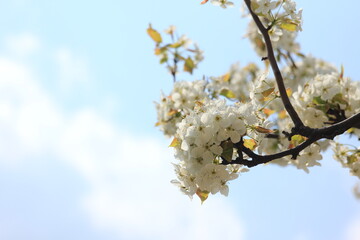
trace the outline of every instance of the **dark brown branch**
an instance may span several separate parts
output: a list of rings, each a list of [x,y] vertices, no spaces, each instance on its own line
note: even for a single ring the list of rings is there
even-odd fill
[[[258,16],[252,11],[251,6],[251,0],[244,0],[247,6],[252,17],[263,36],[267,50],[267,57],[269,61],[275,77],[281,98],[286,110],[291,118],[294,124],[296,129],[300,129],[304,127],[304,125],[297,113],[293,107],[288,97],[284,83],[283,78],[278,66],[274,53],[270,37],[268,31],[269,29],[265,28]]]
[[[283,151],[275,154],[265,155],[259,155],[244,146],[242,139],[239,143],[235,144],[239,157],[231,162],[223,162],[224,165],[231,164],[241,164],[246,166],[250,168],[258,165],[267,163],[276,159],[291,155],[292,159],[296,159],[300,152],[313,143],[321,139],[332,139],[338,135],[342,134],[350,128],[358,126],[360,122],[360,113],[355,115],[331,126],[317,129],[310,128],[308,135],[308,139],[299,145],[294,148]],[[245,153],[252,160],[244,159],[242,153]]]

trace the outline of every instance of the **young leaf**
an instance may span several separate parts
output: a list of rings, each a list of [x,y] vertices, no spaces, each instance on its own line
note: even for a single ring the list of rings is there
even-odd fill
[[[326,101],[322,100],[320,96],[319,97],[315,97],[313,98],[313,102],[314,104],[319,105],[326,104]]]
[[[185,42],[176,42],[170,45],[168,46],[172,48],[177,48],[181,47],[184,43]]]
[[[254,129],[258,132],[260,133],[264,133],[268,134],[269,133],[273,133],[274,131],[270,129],[268,129],[258,126],[257,125]]]
[[[279,118],[282,119],[286,118],[287,116],[287,112],[284,110],[282,110],[278,115]]]
[[[262,110],[264,114],[268,117],[274,113],[275,113],[275,111],[270,109],[265,108]]]
[[[204,201],[208,198],[209,194],[209,192],[207,191],[203,191],[198,188],[196,192],[197,196],[200,198],[202,205]]]
[[[192,59],[190,58],[192,57],[187,57],[189,58],[185,59],[184,67],[184,71],[187,72],[189,72],[191,75],[193,72],[194,67],[195,69],[195,65]]]
[[[162,38],[159,32],[158,32],[152,28],[151,24],[149,24],[149,28],[147,30],[148,35],[157,43],[161,43],[162,42]]]
[[[342,64],[341,66],[340,79],[342,79],[344,75],[344,67]]]
[[[165,123],[163,122],[159,121],[161,122],[156,122],[155,125],[155,127],[157,127]]]
[[[172,116],[176,114],[177,113],[179,112],[176,110],[170,110],[167,114],[168,116]]]
[[[294,31],[296,31],[298,25],[295,23],[291,21],[288,21],[281,23],[280,27],[285,30],[293,32]]]
[[[266,90],[260,93],[265,97],[268,97],[274,90],[276,88],[270,88]]]
[[[243,145],[247,148],[251,150],[254,150],[257,146],[257,144],[255,140],[253,139],[244,139],[244,143]]]
[[[228,89],[222,89],[220,93],[220,95],[227,97],[228,99],[232,99],[236,98],[235,94],[230,90]]]
[[[221,157],[227,161],[227,162],[231,162],[232,161],[233,151],[233,143],[230,141],[225,141],[221,143],[221,147],[223,148],[223,153],[222,151]]]
[[[293,93],[291,88],[287,88],[286,91],[286,92],[289,98],[292,94]]]
[[[230,80],[230,75],[231,77],[230,73],[226,73],[226,74],[222,76],[222,80],[225,82],[229,82]]]
[[[180,141],[176,138],[174,138],[169,146],[170,147],[175,147],[180,146]]]
[[[341,93],[339,93],[335,95],[332,100],[335,102],[337,102],[341,104],[348,105],[348,103],[343,97]]]

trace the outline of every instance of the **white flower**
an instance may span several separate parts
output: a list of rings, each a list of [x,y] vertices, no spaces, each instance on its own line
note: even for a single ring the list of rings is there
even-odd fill
[[[228,192],[227,182],[236,178],[239,172],[218,163],[222,161],[220,157],[223,152],[222,142],[230,140],[233,144],[239,142],[242,136],[247,133],[246,121],[248,112],[253,114],[252,110],[247,110],[252,106],[247,104],[232,106],[227,105],[225,100],[206,100],[200,106],[189,113],[177,126],[178,128],[175,137],[182,144],[175,146],[175,157],[179,160],[179,164],[175,166],[178,177],[178,180],[173,181],[185,194],[190,195],[194,194],[197,189],[210,192],[214,194],[219,192],[227,196]]]
[[[322,158],[322,156],[320,153],[320,146],[314,143],[300,152],[300,154],[294,162],[297,167],[297,168],[302,169],[306,172],[309,173],[308,167],[309,167],[316,166],[314,165],[320,166],[320,163],[316,161],[323,159]]]
[[[277,7],[277,3],[276,1],[264,0],[258,0],[257,3],[258,3],[258,7],[255,9],[255,13],[260,14],[267,15],[269,12]]]
[[[283,35],[283,31],[281,29],[274,27],[270,29],[269,34],[272,41],[275,42],[279,41],[280,37]]]
[[[224,0],[212,0],[211,3],[216,6],[219,6],[225,9],[225,8],[229,7],[233,7],[234,5],[234,3],[230,1]]]

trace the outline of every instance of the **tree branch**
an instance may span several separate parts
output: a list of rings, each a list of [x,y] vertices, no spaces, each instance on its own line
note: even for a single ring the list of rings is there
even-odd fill
[[[296,129],[300,129],[304,127],[304,125],[297,113],[293,107],[288,97],[284,83],[283,78],[278,66],[274,53],[270,37],[268,31],[269,29],[265,28],[262,23],[258,16],[252,11],[251,6],[251,0],[244,0],[247,6],[252,17],[260,31],[263,36],[267,50],[267,57],[269,61],[275,77],[281,98],[285,108],[292,120],[294,124]]]
[[[342,134],[350,128],[358,126],[360,122],[360,113],[358,113],[349,118],[328,127],[321,128],[317,129],[311,129],[311,133],[308,139],[299,145],[294,148],[283,151],[275,154],[265,155],[259,155],[244,146],[242,138],[239,143],[235,144],[239,157],[231,162],[223,162],[224,165],[233,164],[241,164],[246,166],[250,168],[256,166],[260,164],[264,164],[276,159],[291,155],[292,159],[296,159],[300,152],[313,143],[321,139],[332,139],[336,136]],[[252,160],[244,159],[242,153],[245,153]]]

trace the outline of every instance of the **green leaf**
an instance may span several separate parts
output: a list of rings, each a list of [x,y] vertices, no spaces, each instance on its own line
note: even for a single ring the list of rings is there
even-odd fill
[[[184,70],[185,72],[189,72],[191,75],[193,72],[194,67],[195,69],[195,65],[191,57],[189,57],[185,59],[184,66]]]
[[[165,55],[160,59],[160,64],[162,64],[168,61],[168,57],[169,56]]]
[[[221,143],[221,147],[223,148],[223,153],[222,151],[221,157],[227,161],[227,162],[231,162],[232,161],[233,153],[233,143],[230,141],[225,141]]]
[[[297,145],[305,141],[306,139],[306,137],[299,135],[294,135],[291,137],[291,141]]]
[[[335,95],[332,100],[335,102],[337,102],[341,104],[348,105],[348,103],[343,97],[341,93],[339,93]]]
[[[158,32],[152,28],[151,24],[149,24],[149,28],[147,30],[148,35],[157,43],[161,43],[162,42],[162,38],[159,32]]]
[[[326,104],[326,101],[322,100],[320,96],[318,97],[314,97],[313,99],[313,103],[317,105],[321,105]]]
[[[220,93],[220,95],[227,97],[228,99],[232,99],[236,98],[235,94],[230,90],[228,89],[222,89]]]

